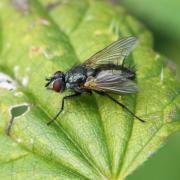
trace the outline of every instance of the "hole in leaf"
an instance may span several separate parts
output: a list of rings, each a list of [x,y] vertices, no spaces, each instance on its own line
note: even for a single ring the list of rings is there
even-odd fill
[[[24,105],[20,105],[12,107],[10,111],[11,117],[11,118],[8,124],[7,131],[7,135],[10,135],[10,132],[15,118],[19,117],[20,116],[21,116],[27,112],[29,106],[26,104],[22,104]]]
[[[28,109],[28,105],[19,105],[21,106],[16,106],[11,109],[11,115],[13,119],[24,114]]]
[[[2,88],[8,90],[15,90],[17,88],[17,84],[11,77],[4,73],[0,72],[0,88]]]

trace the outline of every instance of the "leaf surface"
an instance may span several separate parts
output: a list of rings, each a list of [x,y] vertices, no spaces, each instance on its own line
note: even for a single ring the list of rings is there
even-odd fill
[[[167,63],[166,58],[153,51],[152,44],[152,37],[148,30],[135,19],[127,14],[121,7],[114,7],[101,1],[68,0],[50,5],[48,0],[39,1],[33,1],[25,8],[20,4],[13,5],[4,0],[2,0],[0,8],[1,22],[1,35],[0,40],[1,45],[0,64],[1,72],[9,75],[13,78],[16,89],[12,91],[2,88],[0,79],[0,133],[1,148],[0,153],[0,177],[7,179],[35,179],[49,178],[64,179],[124,179],[162,145],[167,136],[180,129],[179,92],[179,86],[172,71]],[[98,95],[89,96],[85,94],[76,101],[65,102],[65,111],[51,127],[45,124],[57,113],[63,96],[71,93],[58,94],[47,91],[44,87],[45,79],[57,70],[66,71],[74,65],[82,62],[90,56],[110,43],[120,38],[131,35],[138,36],[140,43],[129,58],[129,63],[133,62],[136,66],[137,72],[137,82],[140,89],[139,94],[124,97],[114,96],[148,123],[144,124],[136,120],[111,101]],[[11,134],[7,137],[5,131],[12,116],[15,116]],[[23,113],[15,111],[24,106],[28,107]],[[11,113],[15,112],[16,116]]]

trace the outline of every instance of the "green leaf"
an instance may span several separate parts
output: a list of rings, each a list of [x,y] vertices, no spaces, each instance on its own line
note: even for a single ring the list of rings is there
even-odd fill
[[[1,72],[0,77],[0,139],[1,143],[0,154],[0,176],[4,179],[108,179],[123,179],[131,173],[162,145],[167,137],[174,132],[180,130],[179,91],[179,86],[165,58],[152,50],[152,37],[149,31],[135,19],[127,14],[121,7],[114,7],[102,1],[88,0],[68,0],[49,5],[47,1],[32,1],[28,4],[9,3],[5,0],[1,0],[0,4],[1,26],[0,42],[1,46],[0,63]],[[65,102],[65,111],[51,127],[45,124],[57,113],[63,96],[69,92],[60,95],[49,91],[44,88],[45,78],[57,70],[65,71],[74,65],[81,62],[100,49],[117,39],[131,35],[138,36],[140,42],[130,58],[135,63],[137,70],[137,82],[140,89],[139,94],[124,97],[116,96],[114,97],[125,104],[139,116],[148,122],[144,124],[136,120],[118,106],[106,98],[95,94],[92,96],[84,95],[76,101]],[[8,124],[11,118],[15,118],[9,138],[6,134]],[[5,74],[10,75],[14,80],[4,81]],[[9,91],[9,87],[16,89]]]

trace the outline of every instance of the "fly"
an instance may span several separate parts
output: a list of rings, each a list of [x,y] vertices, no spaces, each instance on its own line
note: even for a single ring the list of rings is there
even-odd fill
[[[116,41],[111,44],[98,52],[92,56],[83,63],[72,68],[68,71],[64,73],[60,71],[55,72],[52,76],[46,79],[47,82],[45,86],[46,87],[58,93],[62,93],[67,89],[71,89],[74,93],[68,96],[63,96],[61,107],[59,111],[56,115],[52,120],[48,122],[48,125],[55,121],[64,109],[64,104],[65,100],[69,100],[74,99],[80,96],[84,93],[92,94],[93,91],[101,95],[105,96],[123,108],[135,118],[142,122],[146,122],[134,114],[130,109],[110,95],[111,94],[126,95],[136,93],[138,90],[137,84],[135,83],[135,79],[136,75],[135,71],[124,66],[124,61],[125,59],[133,49],[137,43],[137,37],[127,37]]]

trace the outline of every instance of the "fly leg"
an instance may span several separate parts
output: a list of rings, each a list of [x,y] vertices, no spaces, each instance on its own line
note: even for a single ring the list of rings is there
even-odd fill
[[[127,112],[140,121],[144,123],[145,122],[147,122],[137,116],[129,109],[123,104],[117,100],[113,98],[113,97],[108,94],[104,93],[98,93],[97,91],[98,94],[107,96],[107,97],[120,106],[127,111]]]
[[[68,96],[63,97],[61,107],[59,111],[53,119],[46,124],[49,125],[53,123],[58,117],[64,109],[64,101],[66,100],[70,100],[80,96],[82,94],[80,93],[76,93]]]

